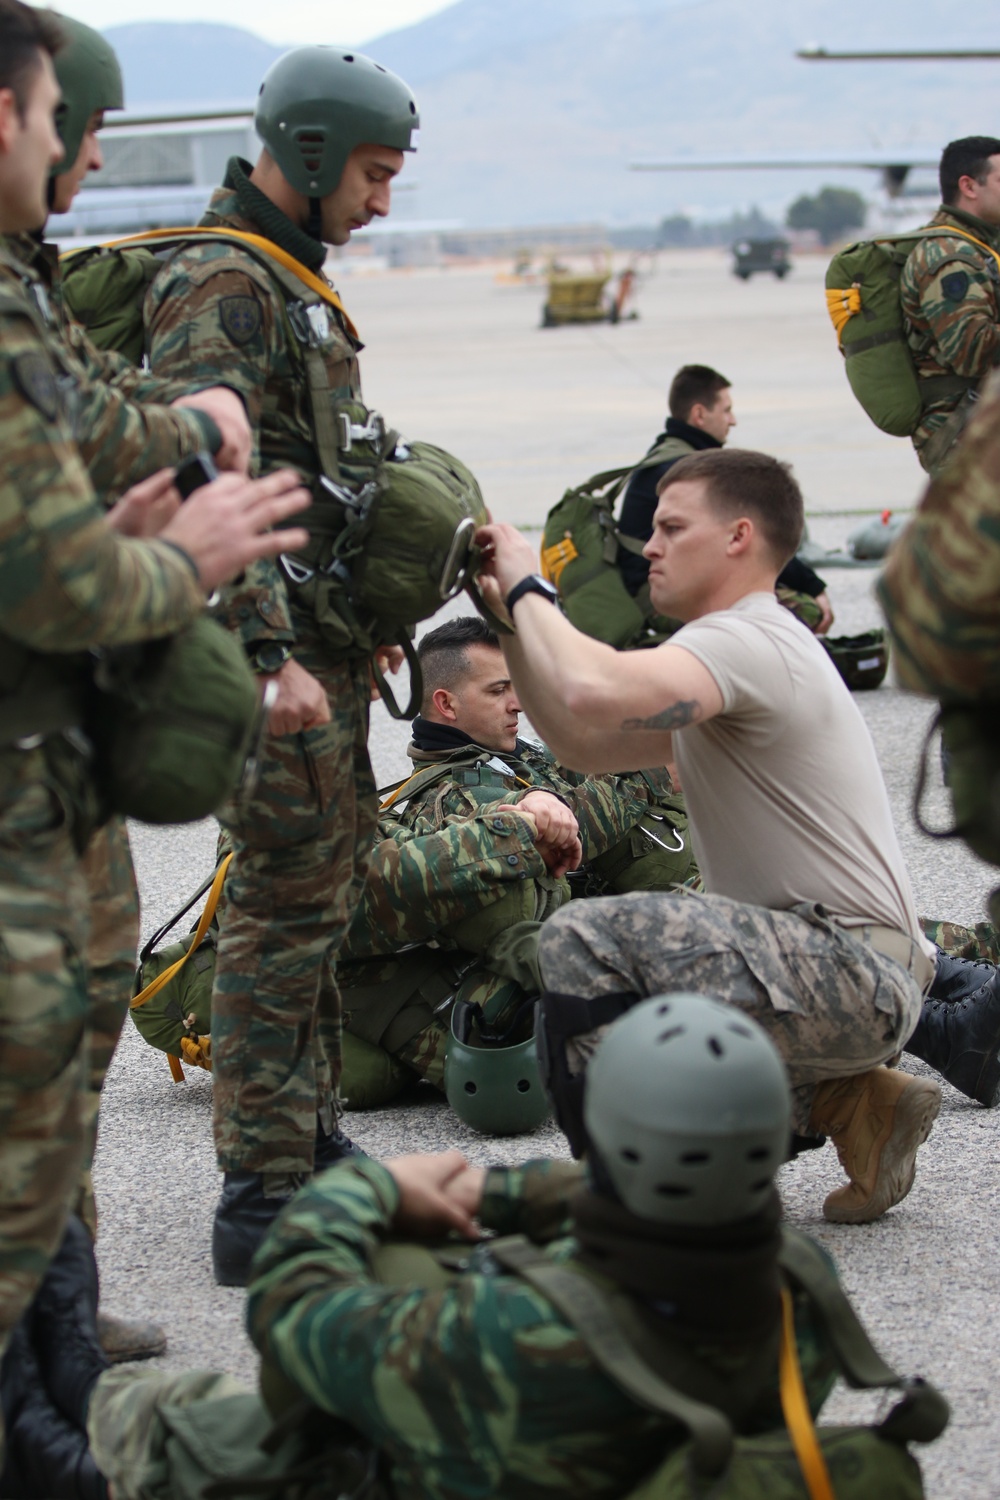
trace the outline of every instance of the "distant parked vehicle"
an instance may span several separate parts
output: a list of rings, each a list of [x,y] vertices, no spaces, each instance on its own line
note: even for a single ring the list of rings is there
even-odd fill
[[[634,266],[623,270],[617,278],[617,287],[612,289],[610,263],[606,262],[602,269],[592,274],[572,274],[563,267],[553,265],[548,276],[548,296],[542,310],[541,327],[546,328],[572,323],[603,322],[617,323],[623,319],[635,319],[639,314],[633,309],[627,310],[636,290],[637,274]]]
[[[739,279],[747,280],[756,272],[771,272],[779,279],[783,279],[791,269],[789,257],[789,242],[783,238],[766,239],[743,239],[734,243],[732,249],[734,257],[733,272]]]

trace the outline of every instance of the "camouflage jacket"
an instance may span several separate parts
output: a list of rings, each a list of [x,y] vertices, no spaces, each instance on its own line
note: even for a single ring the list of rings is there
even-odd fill
[[[415,766],[414,777],[399,788],[398,798],[407,802],[401,817],[408,827],[421,830],[440,826],[449,815],[471,816],[482,803],[493,801],[506,790],[514,804],[528,789],[551,791],[569,806],[578,820],[585,863],[606,852],[621,840],[658,798],[672,793],[669,775],[663,770],[588,777],[559,766],[547,748],[519,739],[513,753],[497,753],[475,744],[459,745],[453,750],[429,751],[411,743],[407,752]]]
[[[171,254],[150,287],[143,305],[151,368],[159,376],[176,380],[225,383],[243,398],[254,434],[254,464],[259,473],[292,466],[313,488],[322,474],[301,344],[317,348],[322,357],[332,400],[361,395],[357,356],[360,345],[333,309],[315,326],[305,319],[301,337],[295,333],[286,310],[286,297],[258,259],[237,245],[217,242],[195,242]],[[224,186],[215,192],[201,223],[214,228],[231,228],[264,236],[320,276],[326,249],[299,229],[248,181],[249,164],[233,159]],[[291,643],[309,619],[300,612],[295,619],[284,574],[274,560],[266,560],[248,569],[243,583],[226,591],[218,617],[248,645],[270,639]],[[310,511],[301,518],[307,529],[312,523]]]
[[[380,816],[372,858],[363,892],[338,962],[390,955],[404,946],[435,939],[442,929],[501,899],[511,888],[546,875],[546,866],[532,839],[532,831],[526,819],[498,811],[498,806],[483,805],[470,816],[448,816],[436,831],[419,834],[394,814]]]
[[[976,384],[1000,359],[1000,269],[993,254],[957,234],[953,237],[931,237],[921,240],[908,257],[901,276],[900,293],[906,335],[919,376],[959,375]],[[962,211],[942,206],[931,221],[931,226],[955,226],[996,250],[1000,247],[1000,231]],[[930,403],[921,424],[932,432],[958,404],[960,397],[952,395]]]
[[[184,408],[172,409],[166,404],[191,391],[191,383],[163,382],[138,369],[120,355],[97,350],[84,329],[69,314],[62,297],[58,250],[33,235],[9,236],[5,245],[25,271],[25,284],[63,346],[66,365],[76,379],[77,441],[98,497],[109,503],[134,483],[200,449],[217,450],[222,438],[209,414]]]
[[[676,1425],[637,1406],[598,1368],[582,1340],[542,1294],[517,1277],[500,1272],[485,1246],[469,1253],[469,1269],[442,1290],[380,1285],[371,1269],[373,1255],[388,1236],[400,1199],[394,1180],[379,1162],[344,1163],[305,1187],[272,1228],[256,1258],[248,1305],[249,1332],[264,1358],[319,1406],[348,1420],[385,1456],[395,1500],[477,1500],[483,1496],[528,1500],[559,1496],[602,1499],[626,1494],[682,1437]],[[576,1249],[568,1218],[570,1196],[580,1185],[580,1167],[548,1161],[489,1171],[479,1218],[486,1228],[547,1241],[550,1258],[571,1263]],[[807,1301],[797,1306],[798,1343],[812,1407],[817,1410],[833,1382],[827,1352]],[[764,1391],[752,1427],[760,1431],[781,1425],[776,1368],[772,1388]],[[696,1353],[721,1372],[737,1374],[741,1353],[701,1348]]]
[[[893,546],[877,592],[894,640],[896,670],[902,685],[948,700],[1000,699],[1000,416],[1000,375],[992,376],[957,447],[942,474],[930,483],[912,523]]]

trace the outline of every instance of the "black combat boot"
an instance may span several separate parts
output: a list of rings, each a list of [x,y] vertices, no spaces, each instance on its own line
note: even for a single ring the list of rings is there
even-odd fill
[[[2,1387],[6,1443],[5,1461],[0,1481],[0,1494],[7,1500],[107,1500],[108,1485],[93,1461],[85,1430],[58,1410],[49,1396],[32,1341],[32,1320],[29,1312],[15,1330],[3,1361],[0,1383]]]
[[[32,1341],[48,1394],[58,1411],[70,1422],[84,1430],[92,1387],[108,1365],[97,1334],[98,1275],[91,1236],[79,1218],[70,1216],[60,1248],[49,1267],[32,1306]]]
[[[246,1171],[229,1171],[224,1174],[222,1190],[213,1221],[212,1244],[213,1270],[216,1282],[223,1286],[245,1286],[249,1283],[251,1261],[266,1232],[280,1211],[307,1179],[305,1175],[263,1173]]]
[[[989,1108],[1000,1102],[1000,970],[991,965],[951,957],[939,952],[934,982],[923,1004],[917,1027],[905,1046],[906,1051],[927,1063],[960,1092]]]
[[[315,1172],[320,1172],[349,1157],[366,1158],[366,1153],[351,1140],[341,1129],[339,1123],[335,1123],[332,1131],[328,1132],[324,1129],[322,1121],[318,1117],[315,1144]]]

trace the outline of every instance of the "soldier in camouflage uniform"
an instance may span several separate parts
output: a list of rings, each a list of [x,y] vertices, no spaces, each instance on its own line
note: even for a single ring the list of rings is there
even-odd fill
[[[235,393],[218,387],[195,393],[182,384],[167,382],[140,371],[120,356],[98,350],[81,327],[68,314],[63,297],[58,248],[46,242],[40,231],[6,237],[3,250],[62,347],[65,370],[75,380],[77,441],[97,494],[111,503],[128,486],[199,451],[212,451],[220,468],[246,469],[251,436],[241,403]],[[115,816],[93,835],[83,858],[90,897],[91,930],[87,954],[90,1061],[89,1136],[96,1137],[100,1092],[125,1019],[139,938],[139,904],[125,821]],[[105,110],[124,107],[120,70],[113,49],[96,31],[76,20],[58,17],[64,40],[54,63],[62,96],[56,122],[65,155],[53,169],[48,196],[53,212],[67,212],[86,173],[102,165],[97,136]],[[134,1358],[162,1351],[163,1334],[148,1324],[132,1328],[102,1313],[102,1334],[115,1357]],[[97,1218],[89,1166],[77,1211],[96,1235]]]
[[[419,117],[404,83],[360,54],[307,46],[280,58],[262,82],[254,121],[266,148],[255,167],[234,158],[202,222],[262,237],[290,274],[295,295],[247,248],[233,243],[194,243],[171,256],[146,295],[145,316],[151,367],[161,377],[225,379],[244,399],[254,431],[256,459],[263,473],[289,463],[313,489],[313,549],[250,574],[224,600],[218,617],[240,636],[257,671],[278,685],[254,798],[222,816],[235,848],[214,995],[215,1141],[224,1183],[213,1232],[213,1263],[219,1281],[241,1285],[255,1244],[267,1223],[319,1160],[323,1165],[350,1148],[337,1124],[341,1022],[333,963],[362,887],[375,823],[376,797],[367,749],[370,639],[358,635],[348,620],[318,623],[309,585],[333,560],[333,539],[346,514],[325,485],[339,476],[339,444],[347,441],[335,405],[360,394],[357,333],[322,273],[327,244],[346,244],[352,231],[389,210],[391,180],[401,167]]]
[[[931,382],[925,387],[926,405],[912,441],[923,468],[934,474],[944,461],[983,380],[1000,359],[1000,138],[970,137],[949,143],[941,157],[940,174],[942,206],[927,227],[952,227],[956,234],[928,237],[917,244],[904,265],[899,288],[906,336],[920,380]]]
[[[255,486],[226,479],[205,491],[200,503],[174,514],[154,541],[126,540],[104,521],[72,434],[73,384],[63,367],[61,351],[19,276],[4,268],[0,274],[0,438],[5,460],[0,491],[0,636],[3,743],[0,747],[0,939],[4,952],[0,1017],[0,1349],[26,1306],[58,1241],[83,1163],[87,998],[82,962],[87,937],[86,894],[79,863],[93,801],[79,726],[91,667],[90,648],[158,638],[190,622],[203,607],[205,594],[254,559],[288,543],[301,544],[301,531],[260,537],[256,533],[303,506],[304,497],[287,474]],[[2,0],[0,18],[0,234],[18,233],[43,219],[47,171],[62,153],[52,120],[58,92],[50,58],[60,39],[50,19],[13,0]],[[153,497],[163,507],[169,491],[159,480],[115,509],[111,520],[133,524]]]
[[[350,1424],[344,1438],[362,1446],[353,1463],[334,1446],[302,1485],[303,1500],[356,1489],[358,1459],[378,1458],[372,1497],[417,1500],[546,1500],[626,1497],[670,1462],[678,1494],[691,1480],[685,1427],[650,1395],[649,1368],[668,1371],[671,1387],[722,1410],[741,1435],[783,1429],[778,1384],[780,1294],[793,1253],[817,1268],[808,1288],[792,1280],[792,1325],[810,1410],[818,1413],[833,1382],[837,1362],[813,1297],[822,1289],[835,1326],[840,1325],[844,1301],[831,1260],[804,1236],[782,1227],[773,1176],[789,1128],[787,1085],[770,1042],[749,1025],[721,1068],[708,1045],[730,1040],[731,1013],[706,999],[673,995],[641,1007],[619,1024],[587,1088],[587,1173],[563,1162],[531,1162],[519,1168],[471,1168],[458,1152],[341,1164],[304,1189],[271,1230],[257,1258],[249,1302],[249,1330],[261,1354],[261,1397],[221,1375],[111,1371],[97,1380],[88,1410],[92,1455],[121,1500],[193,1500],[226,1453],[238,1453],[245,1480],[270,1478],[277,1490],[308,1446],[297,1436],[271,1461],[256,1445],[270,1418],[306,1396],[319,1410],[327,1444],[331,1414]],[[712,1145],[699,1159],[697,1188],[670,1197],[652,1186],[685,1174],[677,1165],[693,1134]],[[585,1292],[617,1332],[617,1379],[578,1300]],[[425,1247],[447,1233],[478,1239],[481,1226],[500,1237],[447,1256],[447,1268]],[[740,1098],[719,1126],[712,1070],[733,1082]],[[197,1440],[184,1439],[188,1412],[197,1417]],[[256,1491],[232,1479],[233,1500]],[[664,1035],[663,1011],[676,1023]]]
[[[570,877],[577,895],[651,887],[663,888],[697,879],[682,796],[675,791],[667,770],[650,769],[620,776],[585,777],[558,765],[547,749],[517,738],[520,705],[510,683],[497,637],[477,615],[449,621],[422,637],[417,649],[424,681],[422,712],[413,723],[413,741],[407,750],[416,770],[393,793],[406,825],[420,832],[439,827],[448,815],[472,815],[481,804],[508,792],[514,801],[530,788],[549,792],[563,801],[575,817],[582,846],[583,870]]]

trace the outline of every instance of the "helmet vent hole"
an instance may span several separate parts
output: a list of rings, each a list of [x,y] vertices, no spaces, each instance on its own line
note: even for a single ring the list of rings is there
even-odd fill
[[[416,115],[416,108],[413,102],[410,100],[409,107],[411,114]]]
[[[470,1095],[474,1095],[477,1091],[477,1086],[473,1081],[469,1080],[464,1085],[465,1092]]]
[[[741,1037],[748,1039],[752,1038],[752,1033],[744,1026],[737,1023],[729,1024],[727,1029],[732,1033]]]
[[[702,1165],[710,1161],[710,1153],[703,1151],[692,1151],[683,1154],[680,1159],[682,1164],[687,1166]]]
[[[636,1151],[630,1148],[623,1148],[620,1153],[622,1159],[632,1164],[638,1164],[641,1159],[640,1154]]]
[[[669,1002],[660,1005],[657,1009],[657,1015],[661,1016],[669,1014],[671,1007]]]
[[[757,1147],[747,1153],[747,1160],[752,1161],[765,1161],[769,1159],[771,1155],[770,1149],[766,1147]]]
[[[717,1038],[713,1037],[709,1039],[707,1044],[710,1051],[715,1057],[722,1057],[724,1054],[724,1048]]]
[[[661,1044],[669,1041],[678,1036],[683,1034],[684,1028],[680,1026],[675,1026],[660,1034],[656,1041]]]
[[[518,1092],[523,1094],[529,1092],[531,1087],[530,1080],[523,1078],[518,1080],[516,1087]]]
[[[658,1184],[655,1190],[658,1195],[665,1197],[679,1199],[691,1196],[692,1190],[688,1187],[675,1184]]]
[[[385,73],[386,69],[380,65],[376,63],[375,66],[378,71]]]
[[[344,55],[342,60],[348,63],[353,63],[355,59],[353,55]]]
[[[754,1193],[759,1193],[764,1191],[770,1187],[772,1183],[772,1179],[768,1176],[752,1184],[750,1189]]]
[[[311,174],[319,171],[322,164],[323,150],[325,143],[325,137],[322,133],[314,132],[304,132],[297,137],[297,143],[301,157],[306,168]]]

